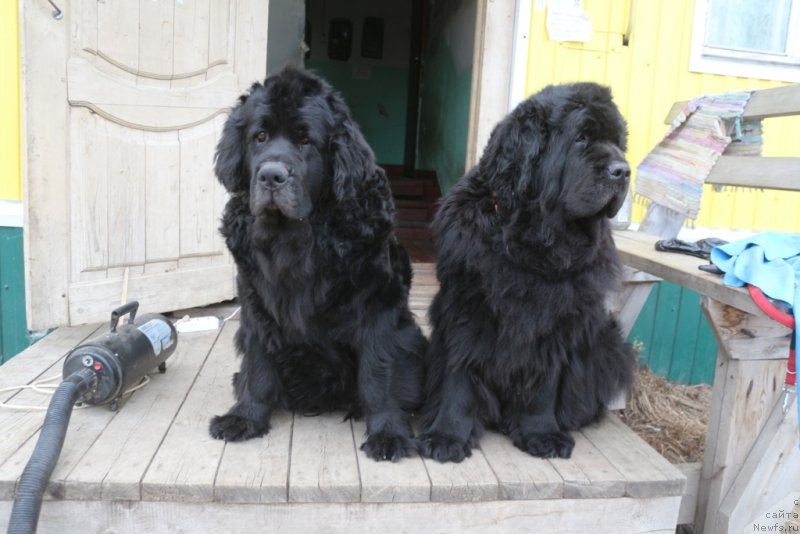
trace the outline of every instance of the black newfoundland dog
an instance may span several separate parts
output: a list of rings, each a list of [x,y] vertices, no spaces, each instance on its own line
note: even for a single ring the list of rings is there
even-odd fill
[[[426,341],[414,321],[406,303],[411,279],[410,259],[393,234],[394,207],[386,174],[374,163],[374,156],[340,96],[326,82],[300,69],[287,69],[252,86],[229,115],[217,148],[215,173],[231,195],[223,215],[221,231],[238,267],[237,286],[242,312],[235,345],[244,358],[233,380],[236,402],[226,414],[211,419],[211,436],[228,441],[245,440],[268,432],[271,412],[283,408],[307,414],[341,410],[354,417],[366,417],[368,437],[362,448],[372,459],[393,461],[409,454],[415,447],[408,420],[409,412],[421,405]]]
[[[605,404],[632,383],[635,358],[630,347],[624,343],[617,324],[604,306],[604,295],[615,286],[620,268],[608,221],[621,207],[628,188],[630,169],[624,158],[626,126],[607,88],[588,83],[548,87],[519,105],[494,129],[482,158],[448,193],[434,223],[440,289],[429,312],[433,330],[428,354],[427,401],[423,410],[420,454],[441,461],[461,461],[475,447],[484,425],[500,429],[521,449],[537,457],[569,457],[575,444],[569,433],[603,417]]]

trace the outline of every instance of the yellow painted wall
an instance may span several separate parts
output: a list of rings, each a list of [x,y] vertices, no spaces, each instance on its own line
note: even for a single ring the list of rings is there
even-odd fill
[[[627,156],[633,168],[637,166],[652,147],[660,141],[667,129],[664,120],[673,102],[706,94],[767,88],[786,84],[770,81],[688,72],[695,0],[583,0],[583,6],[593,23],[592,41],[585,43],[557,42],[549,40],[545,26],[546,12],[535,7],[532,12],[526,88],[530,94],[549,84],[577,81],[593,81],[610,86],[616,101],[629,125],[629,147]],[[800,193],[745,190],[716,192],[707,186],[696,225],[705,227],[762,230],[800,231]],[[800,117],[767,119],[764,130],[764,156],[796,156],[800,154]],[[627,27],[631,1],[634,5],[629,46],[623,46],[622,37]],[[640,220],[644,212],[642,206],[635,206],[633,220]]]
[[[18,21],[18,3],[12,0],[1,0],[0,5],[0,199],[9,200],[22,200],[22,183],[20,141],[21,137],[20,90],[20,59]]]

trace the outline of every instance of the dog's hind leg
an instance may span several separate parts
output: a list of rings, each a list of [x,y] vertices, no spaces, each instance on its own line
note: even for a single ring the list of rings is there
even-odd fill
[[[432,410],[423,416],[423,431],[418,439],[420,455],[442,462],[460,462],[466,457],[470,457],[472,448],[476,445],[478,432],[475,415],[475,395],[466,373],[463,369],[449,370],[444,377]]]
[[[466,287],[472,289],[454,291],[454,285],[443,283],[431,306],[430,316],[433,327],[427,358],[426,390],[428,395],[421,419],[422,434],[417,438],[420,454],[440,462],[459,462],[470,456],[472,448],[477,446],[478,438],[482,431],[482,422],[494,422],[500,414],[496,397],[487,383],[486,376],[469,375],[471,369],[482,369],[487,360],[492,358],[496,333],[496,327],[492,312],[487,306],[484,296],[477,290],[479,284],[473,280]]]
[[[357,336],[357,348],[360,354],[358,378],[360,400],[366,420],[368,440],[361,447],[369,457],[379,461],[384,460],[396,461],[411,454],[416,449],[409,422],[409,406],[419,404],[422,377],[421,360],[426,344],[425,339],[410,317],[401,316],[398,321],[394,310],[372,315],[366,328],[361,328]],[[398,369],[404,365],[412,367]]]
[[[582,349],[583,354],[580,360],[564,367],[560,384],[556,414],[561,427],[570,430],[576,430],[601,419],[606,411],[606,405],[614,399],[622,392],[627,392],[632,385],[636,363],[636,357],[631,346],[624,342],[616,321],[610,318],[598,332],[597,336]]]
[[[503,430],[511,439],[515,446],[533,456],[544,458],[569,458],[574,447],[575,441],[567,432],[562,429],[556,419],[555,408],[557,400],[558,374],[554,370],[553,374],[545,379],[544,383],[527,399],[526,406],[512,408],[504,416]]]
[[[414,414],[421,408],[424,398],[424,375],[425,371],[423,358],[427,348],[427,341],[421,331],[417,330],[412,343],[413,349],[400,354],[394,365],[391,388],[391,394],[397,401],[402,410],[409,414]],[[409,313],[409,322],[413,321]]]

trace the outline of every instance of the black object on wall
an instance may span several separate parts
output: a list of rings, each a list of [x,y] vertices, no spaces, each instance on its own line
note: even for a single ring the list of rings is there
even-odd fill
[[[336,17],[331,19],[329,23],[328,46],[328,59],[347,61],[351,57],[353,34],[353,24],[349,19]]]
[[[375,17],[365,17],[363,23],[361,46],[361,56],[364,58],[375,59],[379,60],[383,58],[384,29],[384,22],[383,18]]]

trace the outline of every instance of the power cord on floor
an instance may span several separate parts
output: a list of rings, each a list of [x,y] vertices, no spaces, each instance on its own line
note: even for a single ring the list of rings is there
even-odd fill
[[[60,374],[39,380],[30,384],[0,388],[0,394],[7,392],[29,389],[37,393],[49,396],[51,397],[60,384],[49,383],[58,380],[64,380]],[[26,405],[12,404],[4,402],[0,404],[0,409],[19,411],[47,411],[48,406],[44,405]],[[146,386],[150,381],[149,375],[144,375],[138,384],[125,391],[122,395],[126,396]],[[84,408],[90,405],[77,402],[75,408]]]
[[[222,320],[223,324],[224,323],[230,320],[235,316],[236,316],[239,311],[241,310],[241,306],[239,307],[238,307],[227,317]]]

